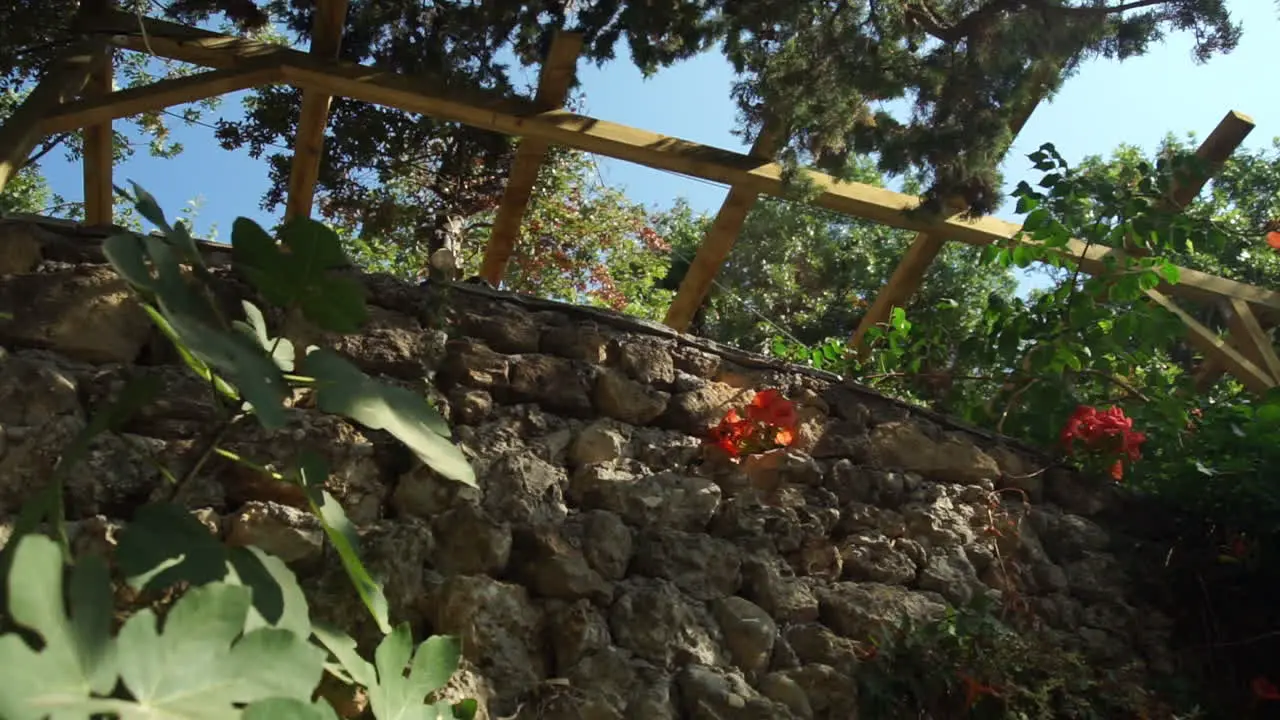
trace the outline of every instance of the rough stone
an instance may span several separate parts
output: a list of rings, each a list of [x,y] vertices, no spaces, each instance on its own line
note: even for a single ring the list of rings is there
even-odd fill
[[[509,524],[496,520],[476,505],[463,503],[435,517],[432,525],[436,543],[431,562],[437,570],[448,575],[482,575],[501,576],[507,567],[512,552],[512,531]]]
[[[255,546],[279,558],[287,563],[294,563],[319,557],[324,546],[324,533],[315,517],[305,511],[271,502],[249,502],[227,519],[227,544],[234,546]]]
[[[547,674],[542,638],[545,631],[545,619],[541,610],[532,603],[525,589],[517,585],[501,582],[485,576],[455,576],[446,579],[439,591],[432,626],[439,632],[459,636],[465,656],[481,672],[493,678],[501,678],[508,684],[498,688],[489,712],[496,715],[511,713],[521,693],[539,683]]]
[[[735,665],[750,676],[768,668],[778,630],[776,624],[766,611],[755,604],[741,597],[731,596],[718,599],[712,605],[713,614],[718,622],[731,657]]]
[[[901,619],[908,618],[919,621],[934,619],[945,610],[945,605],[924,595],[901,587],[876,583],[841,582],[819,589],[818,594],[820,602],[822,623],[846,638],[858,641],[888,638]]]
[[[548,410],[572,417],[590,417],[593,412],[591,384],[571,361],[547,355],[530,354],[513,358],[510,367],[510,388],[517,398],[537,403]]]
[[[652,421],[666,411],[669,394],[632,380],[615,370],[606,370],[597,377],[594,397],[596,406],[603,415],[625,422],[637,425],[642,425]]]
[[[918,473],[935,481],[971,484],[1000,477],[1001,473],[997,462],[972,444],[955,435],[948,435],[940,440],[931,439],[913,422],[892,422],[879,425],[872,429],[870,436],[869,459],[881,468],[895,468]]]
[[[701,600],[711,600],[735,594],[741,584],[740,559],[738,548],[731,543],[699,533],[689,533],[667,529],[657,529],[639,535],[632,567],[636,573],[669,580],[691,597]]]
[[[0,275],[0,312],[8,313],[12,318],[0,323],[0,344],[17,347],[37,348],[55,351],[70,358],[97,363],[131,363],[138,359],[153,333],[153,324],[137,301],[130,286],[109,267],[84,265],[64,271],[15,275]]]
[[[568,481],[563,470],[545,461],[527,454],[507,454],[492,464],[482,478],[481,486],[484,492],[484,507],[496,518],[514,523],[551,524],[561,522],[567,513],[562,491]]]
[[[574,437],[569,450],[569,460],[575,467],[589,464],[611,462],[622,458],[627,447],[627,439],[622,432],[611,424],[596,422],[584,428]]]
[[[682,663],[693,662],[716,666],[725,664],[727,657],[721,642],[719,628],[702,605],[681,594],[674,584],[660,579],[629,579],[619,585],[619,594],[610,611],[610,630],[618,646],[633,652],[640,658],[664,667],[678,661]]]
[[[545,597],[572,600],[588,597],[606,605],[612,594],[612,588],[588,563],[581,550],[576,547],[553,526],[543,525],[517,529],[513,538],[512,565],[515,576],[536,594]]]
[[[615,465],[595,464],[581,467],[573,474],[568,494],[578,507],[586,509],[603,509],[618,513],[627,523],[640,527],[665,527],[690,531],[702,530],[714,514],[719,504],[721,493],[719,487],[709,479],[668,472],[642,475]]]
[[[583,551],[587,562],[607,580],[619,580],[625,576],[632,557],[633,549],[633,533],[617,514],[603,510],[594,510],[582,513]]]

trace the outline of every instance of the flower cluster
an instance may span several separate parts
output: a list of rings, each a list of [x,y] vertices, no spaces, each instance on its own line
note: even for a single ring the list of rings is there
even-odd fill
[[[1069,454],[1074,454],[1077,440],[1088,450],[1108,457],[1116,456],[1109,470],[1113,479],[1120,481],[1123,475],[1123,463],[1126,458],[1132,463],[1141,458],[1140,447],[1146,440],[1145,433],[1132,431],[1133,420],[1126,416],[1121,408],[1114,406],[1102,412],[1093,407],[1080,405],[1067,421],[1061,432],[1061,441]]]
[[[710,434],[710,442],[723,450],[736,461],[741,456],[787,446],[794,442],[797,414],[794,405],[777,390],[767,389],[757,393],[750,404],[741,412],[737,409],[730,410]]]

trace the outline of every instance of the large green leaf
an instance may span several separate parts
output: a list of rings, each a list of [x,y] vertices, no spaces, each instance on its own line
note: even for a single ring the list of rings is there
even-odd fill
[[[338,720],[338,715],[330,705],[321,698],[312,703],[307,703],[297,699],[273,698],[256,702],[246,707],[241,720]]]
[[[310,347],[305,360],[305,371],[316,380],[316,404],[322,411],[345,416],[371,429],[386,430],[406,445],[425,463],[441,476],[476,487],[474,470],[461,450],[448,439],[450,431],[443,417],[422,397],[405,389],[376,382],[332,350]]]
[[[265,317],[261,310],[251,302],[245,300],[241,303],[248,321],[233,321],[232,326],[245,334],[270,353],[277,366],[284,372],[293,372],[295,365],[295,350],[291,341],[282,337],[271,337],[267,329]]]
[[[166,615],[162,633],[150,609],[139,611],[124,624],[117,640],[121,681],[137,704],[123,709],[122,718],[155,720],[188,718],[206,720],[239,719],[241,711],[234,706],[272,698],[290,698],[308,702],[323,672],[324,652],[289,631],[267,627],[243,633],[251,603],[251,591],[245,587],[218,583],[196,588],[185,594]]]
[[[282,247],[258,225],[247,218],[238,218],[233,226],[232,242],[235,267],[272,303],[282,307],[298,307],[306,318],[326,330],[349,333],[358,331],[367,318],[363,287],[352,279],[333,275],[333,271],[350,266],[337,234],[319,222],[305,218],[289,220],[281,229]]]
[[[461,645],[457,638],[449,636],[432,636],[414,650],[409,624],[402,623],[386,636],[375,650],[375,657],[372,665],[359,656],[350,637],[331,627],[318,627],[314,629],[316,637],[333,655],[354,680],[368,690],[371,708],[376,720],[451,720],[475,716],[476,702],[465,701],[455,706],[442,701],[426,705],[426,697],[443,688],[458,668],[461,656]]]
[[[89,718],[91,693],[104,694],[111,691],[117,680],[116,648],[110,636],[112,599],[107,568],[99,558],[87,557],[72,570],[69,613],[64,609],[63,558],[59,547],[46,536],[29,535],[18,541],[7,583],[9,615],[16,624],[38,635],[43,645],[40,651],[32,650],[17,633],[0,636],[0,716],[8,720],[42,720],[51,715],[57,718]]]
[[[181,582],[199,585],[222,581],[252,588],[253,605],[247,620],[246,631],[265,626],[286,629],[304,637],[310,632],[309,614],[305,599],[294,575],[281,560],[255,548],[229,548],[219,541],[191,513],[176,504],[145,504],[121,533],[117,551],[117,563],[132,587],[139,589],[164,589]]]

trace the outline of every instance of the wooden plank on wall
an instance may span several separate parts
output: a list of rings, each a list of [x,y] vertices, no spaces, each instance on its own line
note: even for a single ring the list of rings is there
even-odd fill
[[[252,59],[281,58],[286,62],[285,80],[301,87],[317,87],[329,93],[425,114],[507,134],[529,137],[664,170],[751,189],[759,194],[786,196],[782,166],[741,154],[561,110],[537,112],[530,102],[448,89],[440,83],[350,63],[319,60],[297,51],[148,19],[143,23],[150,34],[150,46],[156,55],[213,67],[236,67]],[[979,246],[1014,238],[1031,245],[1035,242],[1020,237],[1020,225],[993,218],[929,217],[905,214],[920,204],[916,197],[860,183],[839,181],[825,174],[809,171],[806,179],[816,187],[814,205],[892,227],[939,234]],[[1232,297],[1247,301],[1262,318],[1280,318],[1280,293],[1184,268],[1176,284],[1162,282],[1158,289],[1167,294],[1210,302]],[[1120,250],[1089,245],[1074,238],[1054,253],[1078,262],[1085,273],[1105,273],[1110,260],[1124,265],[1127,255]],[[145,49],[141,38],[117,33],[111,42],[132,49]],[[121,13],[119,33],[136,32],[137,18]]]
[[[38,84],[0,127],[0,194],[10,180],[23,167],[31,151],[44,135],[40,127],[40,120],[65,101],[79,94],[87,84],[95,62],[104,45],[101,41],[90,41],[78,45],[55,61]]]
[[[322,90],[306,87],[302,92],[302,103],[294,146],[294,154],[291,166],[285,219],[308,218],[313,210],[315,187],[318,181],[324,144],[324,137],[332,96]],[[310,53],[313,57],[331,59],[338,58],[349,0],[318,0],[312,28]]]
[[[551,145],[540,139],[526,137],[520,141],[486,247],[479,276],[495,287],[499,286],[520,234],[521,225],[542,165]],[[575,78],[577,62],[583,43],[582,33],[561,32],[556,34],[542,68],[533,105],[540,111],[563,107]]]
[[[923,232],[916,235],[886,284],[878,293],[846,345],[855,352],[865,352],[864,340],[870,329],[888,321],[893,308],[904,305],[919,290],[930,267],[944,247],[947,237],[936,233]],[[1016,110],[1010,120],[1010,139],[1016,138],[1047,94],[1058,73],[1057,69],[1045,64],[1033,68],[1030,80],[1034,87],[1030,100]],[[954,215],[965,210],[965,203],[958,200],[949,200],[944,210],[946,215]]]
[[[109,226],[113,219],[113,198],[112,175],[114,160],[114,139],[111,119],[107,119],[84,128],[83,172],[85,223],[90,226]],[[99,98],[110,95],[113,90],[113,67],[112,48],[103,46],[95,59],[92,75],[85,90],[85,98]]]
[[[43,119],[39,126],[40,132],[45,135],[75,130],[84,127],[205,99],[211,97],[283,81],[283,67],[281,62],[277,61],[241,69],[213,70],[185,77],[163,80],[146,85],[116,91],[102,97],[84,98],[63,104]]]
[[[756,192],[735,186],[731,188],[690,265],[666,314],[664,323],[677,331],[684,332],[707,297],[716,276],[729,255],[740,234],[746,218],[758,199]],[[782,129],[775,124],[765,124],[749,152],[752,157],[768,160],[775,155],[784,136]]]

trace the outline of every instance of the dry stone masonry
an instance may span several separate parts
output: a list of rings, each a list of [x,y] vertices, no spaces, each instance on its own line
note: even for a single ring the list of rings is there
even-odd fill
[[[482,700],[488,718],[579,720],[713,718],[846,720],[857,716],[856,676],[867,641],[891,632],[903,618],[927,619],[983,595],[1001,603],[1015,592],[1052,642],[1080,651],[1100,668],[1135,666],[1152,673],[1169,671],[1169,624],[1133,591],[1126,573],[1130,546],[1113,517],[1125,515],[1123,493],[1054,468],[1024,448],[891,401],[836,378],[768,361],[617,315],[507,295],[471,285],[418,289],[384,276],[366,276],[372,319],[362,335],[323,338],[364,369],[431,394],[450,420],[480,479],[480,491],[436,478],[391,438],[299,406],[293,429],[270,435],[246,423],[222,440],[222,446],[264,465],[283,465],[305,446],[323,453],[332,468],[331,491],[362,530],[368,564],[385,579],[394,617],[411,621],[417,637],[446,632],[462,637],[467,661],[452,691]],[[134,375],[153,376],[165,390],[121,432],[103,435],[69,483],[66,501],[80,551],[109,552],[113,535],[138,504],[171,492],[161,469],[183,478],[203,451],[214,412],[205,385],[179,364],[103,259],[92,234],[43,222],[0,223],[0,309],[15,316],[0,323],[0,518],[7,518],[46,481],[61,449],[91,413]],[[215,457],[179,488],[177,498],[231,544],[256,544],[291,563],[312,595],[313,613],[346,626],[366,643],[378,633],[294,490]],[[794,447],[733,465],[709,452],[701,439],[727,410],[767,387],[780,388],[797,406],[801,422]],[[230,307],[251,292],[226,269],[215,271]],[[1012,532],[994,535],[992,500],[999,515],[1017,523]]]

